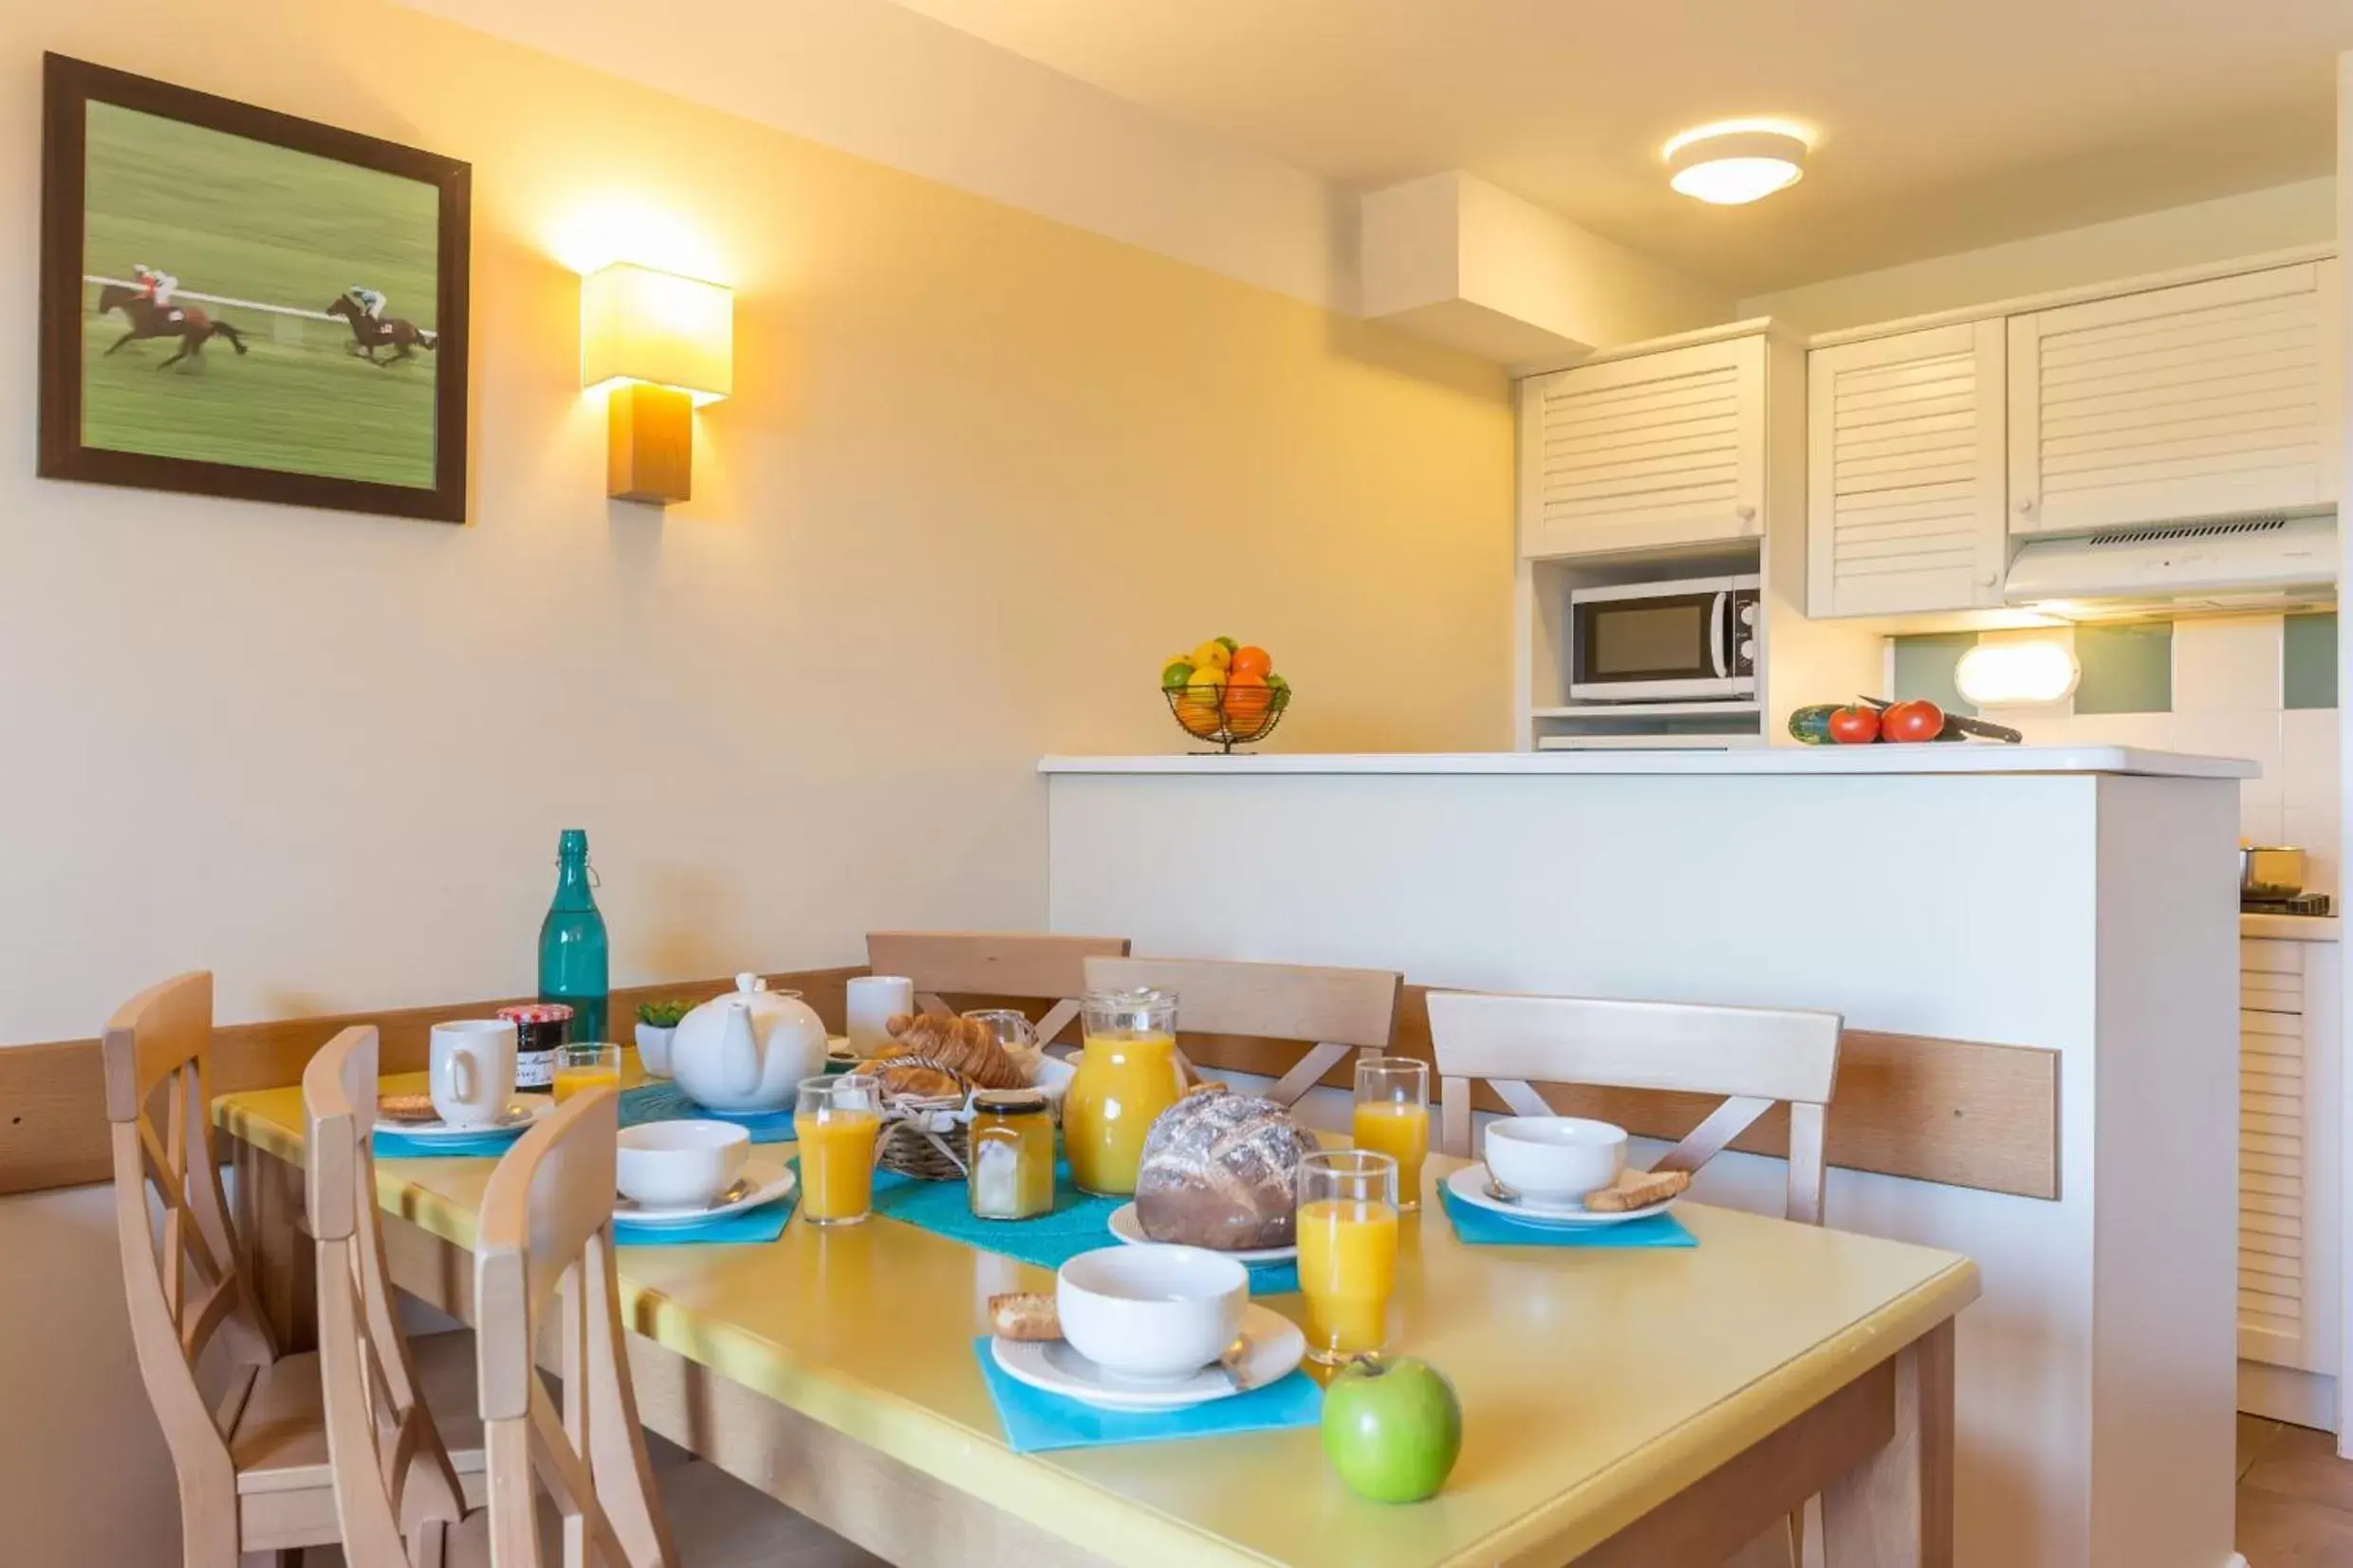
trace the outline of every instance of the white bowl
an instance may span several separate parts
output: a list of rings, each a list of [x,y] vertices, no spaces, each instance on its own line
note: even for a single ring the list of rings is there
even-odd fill
[[[621,1129],[618,1142],[616,1178],[620,1191],[642,1207],[654,1208],[683,1208],[709,1203],[734,1183],[750,1150],[750,1134],[745,1127],[713,1120],[666,1120]]]
[[[1501,1117],[1487,1125],[1484,1140],[1485,1160],[1491,1176],[1505,1188],[1527,1196],[1553,1201],[1574,1201],[1615,1181],[1624,1166],[1627,1133],[1611,1124],[1584,1117]]]
[[[1057,1275],[1057,1304],[1064,1334],[1072,1347],[1113,1377],[1138,1383],[1170,1382],[1186,1377],[1218,1358],[1238,1335],[1249,1298],[1248,1271],[1236,1261],[1195,1246],[1118,1245],[1083,1254],[1063,1264]]]

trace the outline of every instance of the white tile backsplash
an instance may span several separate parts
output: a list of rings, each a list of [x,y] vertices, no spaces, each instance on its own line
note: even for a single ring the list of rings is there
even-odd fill
[[[2282,704],[2283,617],[2274,615],[2177,620],[2172,630],[2173,706],[2176,714],[2280,710]]]
[[[2284,803],[2291,808],[2326,808],[2333,816],[2340,797],[2340,733],[2338,710],[2333,709],[2286,710],[2282,714],[2282,780]]]
[[[2261,776],[2244,781],[2242,797],[2248,805],[2279,808],[2285,801],[2281,784],[2282,759],[2282,712],[2275,708],[2269,711],[2230,711],[2177,712],[2174,716],[2175,748],[2187,753],[2251,760],[2262,769]]]
[[[2333,892],[2339,889],[2342,858],[2339,812],[2334,804],[2325,807],[2287,807],[2283,813],[2281,843],[2306,849],[2307,856],[2307,883],[2308,890]]]
[[[2276,804],[2263,805],[2243,802],[2241,811],[2240,838],[2244,843],[2262,846],[2277,846],[2285,841],[2286,829],[2284,809]]]

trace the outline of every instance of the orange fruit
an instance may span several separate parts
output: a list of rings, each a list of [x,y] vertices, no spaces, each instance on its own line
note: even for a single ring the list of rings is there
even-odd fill
[[[1264,677],[1272,671],[1271,655],[1263,648],[1252,645],[1246,645],[1235,651],[1230,659],[1230,673],[1236,676],[1249,673]]]
[[[1262,673],[1236,672],[1229,677],[1224,699],[1224,713],[1235,729],[1250,729],[1264,720],[1272,698],[1272,692]]]
[[[1219,709],[1219,689],[1208,686],[1194,686],[1186,689],[1172,706],[1179,724],[1190,733],[1200,738],[1208,738],[1215,734],[1223,723]]]

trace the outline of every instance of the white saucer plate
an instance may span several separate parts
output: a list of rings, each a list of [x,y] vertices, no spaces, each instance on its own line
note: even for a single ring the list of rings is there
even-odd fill
[[[1484,1164],[1471,1164],[1458,1169],[1446,1178],[1446,1185],[1457,1199],[1528,1224],[1566,1228],[1601,1227],[1658,1215],[1675,1208],[1680,1195],[1637,1209],[1621,1212],[1591,1212],[1581,1206],[1528,1199],[1505,1200],[1491,1196],[1486,1190],[1491,1177]]]
[[[1131,1202],[1121,1206],[1111,1214],[1107,1223],[1112,1235],[1121,1243],[1133,1245],[1158,1245],[1142,1230],[1135,1203]],[[1246,1265],[1294,1260],[1297,1256],[1298,1248],[1294,1245],[1284,1247],[1225,1251],[1218,1251],[1217,1255],[1228,1257]]]
[[[1064,1341],[1015,1341],[997,1337],[991,1344],[995,1362],[1007,1374],[1028,1386],[1102,1409],[1127,1411],[1175,1411],[1233,1395],[1234,1390],[1219,1367],[1208,1365],[1182,1380],[1162,1384],[1140,1384],[1114,1376]],[[1253,1390],[1266,1386],[1296,1369],[1306,1355],[1305,1336],[1295,1323],[1254,1302],[1246,1308],[1242,1330],[1249,1346],[1244,1364],[1245,1378]]]
[[[512,1101],[495,1121],[488,1124],[455,1126],[443,1121],[417,1123],[400,1123],[379,1117],[376,1129],[418,1141],[449,1140],[525,1128],[554,1110],[552,1098],[537,1096]]]
[[[613,1211],[616,1222],[649,1227],[689,1224],[732,1215],[782,1198],[794,1190],[798,1181],[794,1172],[778,1162],[752,1156],[742,1166],[737,1183],[750,1189],[741,1196],[722,1205],[652,1208],[641,1207],[626,1196],[617,1196]]]

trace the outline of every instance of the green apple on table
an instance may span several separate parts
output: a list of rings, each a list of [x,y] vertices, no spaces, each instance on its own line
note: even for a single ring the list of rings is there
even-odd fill
[[[1325,1390],[1322,1424],[1323,1444],[1334,1469],[1350,1489],[1370,1500],[1387,1503],[1417,1503],[1436,1494],[1453,1468],[1461,1448],[1461,1408],[1452,1384],[1438,1370],[1419,1358],[1364,1356],[1341,1368]]]

